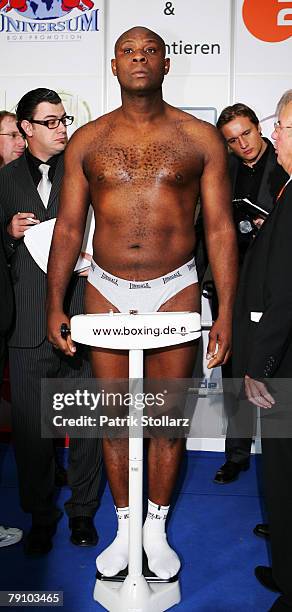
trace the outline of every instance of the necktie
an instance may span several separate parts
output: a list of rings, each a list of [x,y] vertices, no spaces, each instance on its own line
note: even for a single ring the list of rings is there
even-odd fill
[[[51,182],[48,176],[50,166],[44,163],[39,165],[39,171],[41,172],[42,176],[37,188],[39,194],[42,200],[45,207],[47,207],[49,199],[51,187]]]

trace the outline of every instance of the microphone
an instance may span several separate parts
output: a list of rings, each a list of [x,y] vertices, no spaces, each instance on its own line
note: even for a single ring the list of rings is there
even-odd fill
[[[246,234],[250,233],[254,231],[254,227],[249,220],[241,220],[238,224],[238,226],[240,233],[245,234]]]

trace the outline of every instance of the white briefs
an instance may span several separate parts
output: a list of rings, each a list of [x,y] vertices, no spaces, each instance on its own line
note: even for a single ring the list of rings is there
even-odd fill
[[[163,304],[182,290],[187,287],[198,282],[196,266],[194,258],[187,263],[173,271],[161,277],[142,281],[135,281],[118,278],[100,268],[92,259],[87,281],[92,285],[112,304],[122,313],[128,313],[131,309],[140,313],[151,312],[157,312]]]

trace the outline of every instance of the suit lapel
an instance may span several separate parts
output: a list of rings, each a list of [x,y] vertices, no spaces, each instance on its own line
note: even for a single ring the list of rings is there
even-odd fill
[[[63,154],[60,154],[56,168],[52,185],[48,204],[48,208],[50,208],[55,201],[58,196],[64,171],[64,158]]]
[[[269,178],[275,166],[275,155],[274,150],[271,144],[269,142],[269,151],[261,181],[260,186],[257,197],[257,203],[268,211],[272,210],[274,205],[273,198],[271,191],[271,181]]]
[[[15,167],[15,178],[24,194],[29,198],[32,203],[32,207],[36,207],[43,210],[43,204],[36,187],[31,176],[28,165],[26,160],[25,153],[15,162],[14,169]]]

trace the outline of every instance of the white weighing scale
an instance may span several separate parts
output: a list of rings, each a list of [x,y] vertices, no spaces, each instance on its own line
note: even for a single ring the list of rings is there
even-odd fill
[[[71,318],[71,337],[75,342],[97,347],[129,351],[129,385],[134,384],[134,393],[140,392],[143,379],[143,350],[177,345],[198,339],[201,335],[200,314],[185,312],[160,312],[139,314],[135,311],[130,311],[128,315],[119,313],[78,315]],[[111,612],[162,612],[180,602],[180,589],[177,577],[167,580],[147,581],[142,572],[142,557],[143,547],[142,542],[143,490],[143,434],[139,437],[129,437],[129,552],[128,573],[123,582],[115,576],[105,580],[102,576],[95,581],[94,599]]]

